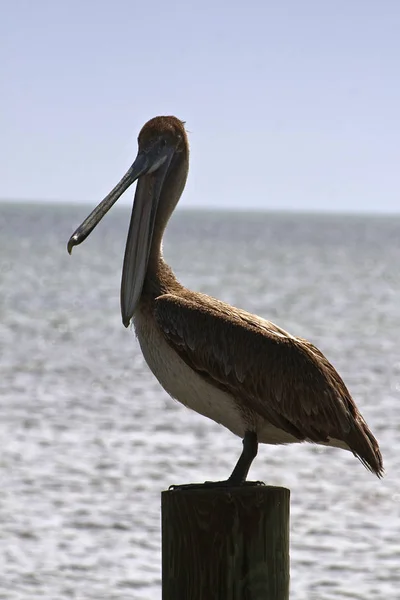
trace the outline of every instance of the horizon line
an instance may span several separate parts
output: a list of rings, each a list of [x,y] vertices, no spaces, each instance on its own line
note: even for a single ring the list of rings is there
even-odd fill
[[[378,210],[370,209],[364,210],[323,208],[305,207],[306,208],[292,207],[263,207],[251,206],[243,207],[233,206],[229,207],[220,205],[208,206],[192,204],[188,206],[184,205],[178,206],[177,210],[182,211],[215,212],[248,213],[289,213],[312,214],[340,215],[391,216],[400,216],[400,210]],[[0,198],[0,204],[7,205],[17,204],[20,205],[39,205],[71,207],[87,206],[89,210],[96,205],[88,201],[84,201],[57,199],[12,198]],[[132,204],[125,203],[121,203],[114,206],[119,210],[127,210],[132,208]]]

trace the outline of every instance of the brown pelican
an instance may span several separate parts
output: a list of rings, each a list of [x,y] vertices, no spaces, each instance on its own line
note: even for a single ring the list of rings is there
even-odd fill
[[[162,237],[168,221],[184,189],[189,168],[189,145],[183,122],[172,116],[152,118],[143,126],[138,138],[138,156],[122,179],[73,234],[68,243],[68,251],[85,240],[101,219],[127,188],[138,179],[125,251],[121,287],[121,307],[123,324],[127,327],[132,321],[146,362],[164,389],[182,404],[223,425],[244,440],[242,453],[228,480],[210,485],[240,485],[245,484],[250,466],[257,453],[258,443],[283,444],[306,441],[349,450],[371,471],[381,477],[383,473],[382,459],[378,444],[337,371],[317,348],[306,340],[293,336],[271,322],[210,297],[187,289],[179,283],[162,256]]]

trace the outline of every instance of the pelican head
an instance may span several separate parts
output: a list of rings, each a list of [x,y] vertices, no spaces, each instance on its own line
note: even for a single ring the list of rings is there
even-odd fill
[[[117,185],[91,213],[69,239],[67,249],[70,254],[73,247],[83,242],[113,205],[132,183],[138,180],[126,244],[121,285],[121,306],[122,320],[125,327],[129,325],[140,299],[153,244],[160,244],[163,231],[170,216],[184,188],[188,170],[188,143],[183,121],[171,116],[160,116],[152,119],[143,126],[138,138],[138,154],[133,164]]]

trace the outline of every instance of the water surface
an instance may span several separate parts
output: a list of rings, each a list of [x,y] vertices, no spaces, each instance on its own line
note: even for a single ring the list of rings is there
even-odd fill
[[[82,247],[76,248],[71,259],[66,252],[66,240],[91,209],[85,206],[5,205],[0,205],[0,486],[0,599],[119,599],[151,600],[160,599],[160,491],[175,483],[227,478],[241,450],[240,440],[221,427],[177,404],[162,390],[145,365],[133,333],[122,327],[119,310],[119,284],[129,211],[115,208]],[[250,476],[291,489],[291,600],[398,599],[400,586],[400,435],[399,414],[400,384],[400,218],[285,214],[239,214],[178,211],[171,221],[165,243],[165,255],[184,284],[259,314],[318,345],[339,370],[381,445],[387,476],[380,482],[347,452],[308,445],[289,447],[262,446]]]

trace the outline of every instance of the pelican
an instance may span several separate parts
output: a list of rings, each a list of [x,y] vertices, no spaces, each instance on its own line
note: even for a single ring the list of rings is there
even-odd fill
[[[141,130],[138,139],[138,154],[132,165],[117,185],[93,211],[70,238],[67,248],[70,254],[73,247],[83,242],[121,195],[137,180],[137,184],[125,250],[120,293],[122,320],[125,327],[133,324],[145,360],[154,375],[168,394],[189,408],[221,424],[243,440],[242,452],[229,478],[225,481],[205,483],[214,486],[238,486],[253,483],[247,481],[248,472],[258,450],[258,444],[287,444],[305,441],[349,450],[372,472],[380,478],[383,474],[383,465],[378,443],[358,409],[341,377],[320,350],[305,339],[293,336],[271,322],[206,295],[186,289],[177,279],[162,255],[162,239],[168,221],[180,198],[186,183],[189,165],[189,145],[184,123],[174,116],[159,116],[148,121]]]

